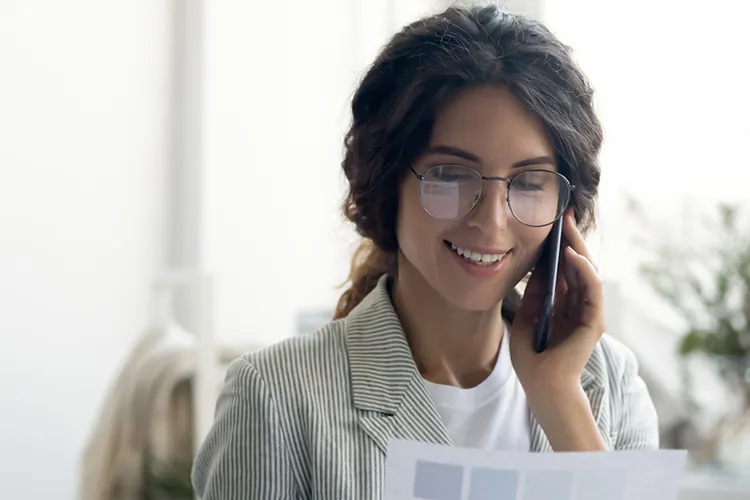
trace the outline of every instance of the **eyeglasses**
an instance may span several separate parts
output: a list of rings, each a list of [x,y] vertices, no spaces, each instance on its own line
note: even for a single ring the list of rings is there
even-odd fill
[[[420,200],[424,210],[433,217],[440,220],[457,220],[469,214],[478,204],[482,196],[484,181],[501,181],[507,183],[507,204],[512,215],[522,224],[533,227],[542,227],[553,223],[562,215],[570,200],[572,192],[575,188],[562,174],[548,170],[526,170],[508,178],[502,177],[486,177],[476,170],[467,166],[449,164],[432,166],[421,174],[410,168],[420,182]]]

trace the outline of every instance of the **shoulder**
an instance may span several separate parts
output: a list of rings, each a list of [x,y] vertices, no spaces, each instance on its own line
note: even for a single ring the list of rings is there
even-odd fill
[[[345,320],[336,320],[324,326],[314,333],[297,336],[284,340],[261,350],[246,354],[237,359],[234,363],[248,366],[272,389],[283,389],[300,388],[325,381],[326,377],[333,377],[347,373],[348,360],[345,330]]]
[[[637,373],[638,369],[638,362],[632,350],[620,341],[604,333],[599,342],[595,352],[606,369],[606,374],[608,379],[617,385],[617,381]]]
[[[610,396],[615,402],[621,399],[622,393],[628,390],[635,378],[639,379],[639,364],[633,350],[618,340],[606,334],[599,341],[586,366],[586,370],[589,376],[595,380],[597,384],[607,387]]]
[[[299,491],[305,491],[306,466],[299,458],[306,453],[307,429],[318,421],[326,407],[345,398],[332,393],[330,387],[347,387],[339,383],[348,375],[344,324],[340,321],[330,323],[313,334],[290,338],[265,349],[240,356],[229,365],[217,402],[213,424],[194,461],[192,480],[198,495],[206,500],[226,499],[229,491],[243,492],[243,498],[299,498]]]

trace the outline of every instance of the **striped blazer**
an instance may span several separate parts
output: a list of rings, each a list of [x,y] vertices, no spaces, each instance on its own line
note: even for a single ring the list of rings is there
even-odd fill
[[[194,462],[192,476],[194,487],[202,500],[260,500],[343,499],[374,500],[382,497],[385,452],[390,439],[399,438],[451,445],[450,439],[418,371],[388,293],[385,279],[381,279],[375,290],[344,319],[334,321],[316,333],[287,340],[262,351],[248,354],[231,363],[217,405],[214,423]],[[646,387],[637,373],[637,364],[630,350],[606,335],[597,345],[582,375],[582,386],[587,395],[600,432],[610,450],[649,449],[658,448],[657,416]],[[542,429],[531,417],[532,452],[552,451]]]

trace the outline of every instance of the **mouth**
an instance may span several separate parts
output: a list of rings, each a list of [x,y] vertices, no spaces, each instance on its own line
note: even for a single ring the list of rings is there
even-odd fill
[[[449,241],[443,240],[446,247],[469,264],[477,266],[490,268],[497,265],[509,251],[503,250],[489,250],[481,251],[477,249],[472,249],[461,247]]]

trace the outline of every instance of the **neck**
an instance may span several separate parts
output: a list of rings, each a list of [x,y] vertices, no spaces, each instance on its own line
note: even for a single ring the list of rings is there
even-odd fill
[[[399,263],[399,270],[392,288],[392,301],[403,327],[415,361],[423,377],[431,382],[462,387],[474,387],[483,381],[494,369],[504,331],[504,325],[501,314],[501,304],[487,311],[468,311],[457,308],[448,302],[422,278],[420,273]]]

